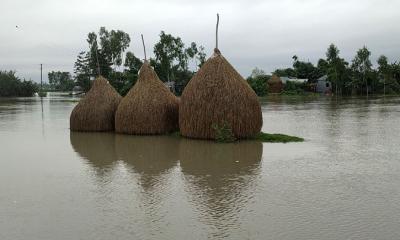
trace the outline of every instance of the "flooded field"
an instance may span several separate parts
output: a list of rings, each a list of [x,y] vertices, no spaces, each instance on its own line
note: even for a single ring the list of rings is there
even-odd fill
[[[109,133],[69,133],[69,116],[78,99],[53,95],[42,100],[35,98],[0,99],[0,240],[33,239],[215,239],[400,239],[400,98],[340,99],[330,98],[274,98],[262,99],[264,132],[281,133],[303,137],[307,140],[302,143],[277,144],[248,141],[231,144],[217,144],[213,142],[191,140],[165,136],[132,136]]]

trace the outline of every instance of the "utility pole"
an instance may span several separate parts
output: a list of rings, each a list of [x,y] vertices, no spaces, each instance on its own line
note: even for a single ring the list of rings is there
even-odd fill
[[[42,84],[43,86],[42,77],[42,64],[40,64],[41,78],[40,76],[41,82],[41,92],[42,90]]]

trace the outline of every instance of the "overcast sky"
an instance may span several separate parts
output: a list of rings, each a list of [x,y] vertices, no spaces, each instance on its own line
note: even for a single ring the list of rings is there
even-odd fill
[[[47,81],[47,73],[52,70],[73,71],[73,65],[79,52],[87,49],[86,35],[91,31],[98,31],[101,26],[111,29],[120,29],[130,34],[131,40],[130,50],[143,59],[140,38],[140,33],[144,34],[147,43],[148,55],[153,56],[152,48],[161,30],[179,37],[188,45],[192,41],[204,46],[209,57],[215,44],[215,24],[217,11],[221,16],[219,38],[219,47],[222,53],[245,78],[255,66],[270,72],[277,68],[290,67],[292,63],[291,57],[296,54],[300,59],[316,63],[318,59],[324,56],[329,43],[335,43],[341,51],[340,55],[350,62],[358,49],[365,45],[372,51],[372,59],[375,66],[378,55],[385,54],[391,62],[400,60],[400,0],[274,0],[199,0],[195,1],[187,0],[146,1],[122,0],[1,0],[0,30],[0,70],[16,70],[20,77],[40,81],[40,62],[44,67],[44,77]]]

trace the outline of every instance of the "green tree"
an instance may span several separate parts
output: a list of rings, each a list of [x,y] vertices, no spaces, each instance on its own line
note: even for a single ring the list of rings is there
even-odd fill
[[[300,61],[298,57],[296,55],[292,57],[294,61],[293,64],[293,68],[297,78],[306,79],[311,83],[316,82],[317,79],[323,75],[323,73],[319,71],[319,69],[309,62]]]
[[[166,34],[163,30],[160,34],[160,40],[155,44],[154,49],[155,58],[154,60],[155,68],[161,79],[165,81],[176,81],[176,71],[186,71],[188,67],[187,60],[187,56],[185,53],[184,43],[182,41],[180,37],[174,37],[170,34]]]
[[[378,59],[377,61],[378,65],[378,71],[380,76],[383,81],[383,90],[384,96],[386,93],[386,83],[389,82],[390,74],[391,72],[390,65],[389,65],[387,57],[383,55],[381,55]]]
[[[72,79],[70,74],[69,72],[53,71],[51,72],[49,72],[48,75],[49,83],[52,88],[53,89],[59,91],[71,91],[73,88],[75,84],[73,79]]]
[[[205,61],[206,56],[204,52],[204,47],[200,46],[198,48],[196,43],[192,42],[189,48],[185,48],[185,45],[180,37],[175,37],[162,31],[160,34],[160,40],[155,44],[154,49],[155,58],[150,60],[151,65],[154,66],[155,70],[162,81],[175,81],[176,93],[179,95],[190,79],[193,76],[194,72],[189,70],[189,60],[194,60],[199,68]]]
[[[74,65],[74,71],[76,84],[79,86],[86,92],[90,89],[90,81],[91,71],[89,63],[90,63],[90,54],[86,52],[82,51],[83,52],[80,52]]]
[[[0,71],[0,97],[30,97],[34,95],[34,93],[38,91],[38,87],[36,83],[29,81],[23,80],[22,82],[15,74],[17,73],[14,71]]]
[[[143,63],[140,59],[135,56],[132,52],[128,51],[126,54],[125,61],[124,65],[125,69],[122,76],[124,80],[124,84],[121,90],[120,91],[121,95],[126,95],[128,92],[136,82],[138,77],[138,73]]]
[[[368,97],[369,91],[369,78],[372,71],[372,64],[370,60],[370,57],[371,53],[365,45],[364,47],[358,50],[356,55],[352,61],[352,67],[351,65],[353,72],[353,86],[357,86],[355,87],[362,90],[362,86],[364,83],[365,87],[366,94]]]
[[[343,89],[345,85],[346,79],[346,74],[348,73],[347,68],[348,64],[344,59],[339,57],[339,53],[340,53],[339,49],[333,44],[331,44],[328,48],[326,54],[326,64],[327,62],[326,69],[326,73],[328,76],[329,81],[332,83],[335,90],[335,94],[338,95],[339,92],[343,94]]]
[[[268,86],[267,83],[271,76],[265,74],[265,71],[256,67],[257,68],[253,69],[251,74],[247,79],[247,81],[252,89],[253,89],[258,96],[263,96],[267,95]]]
[[[277,69],[274,71],[274,75],[275,74],[280,77],[296,77],[296,71],[292,68],[287,68],[285,69]]]

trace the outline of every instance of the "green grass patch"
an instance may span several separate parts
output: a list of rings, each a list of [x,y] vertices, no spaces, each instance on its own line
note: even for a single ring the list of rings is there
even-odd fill
[[[299,137],[282,134],[271,134],[262,132],[261,132],[254,137],[247,140],[250,140],[271,143],[280,143],[299,142],[303,142],[304,140],[303,138]],[[234,142],[237,140],[231,139],[227,140],[225,139],[221,139],[223,140],[216,138],[218,139],[214,140],[215,142],[220,143],[229,143]],[[169,135],[169,136],[177,138],[183,138],[179,131],[178,131],[167,134]],[[246,139],[243,139],[239,141],[246,141]]]
[[[300,142],[303,142],[304,140],[303,138],[299,137],[282,134],[272,134],[261,132],[260,133],[256,135],[253,139],[253,140],[257,140],[262,142],[277,143]]]

